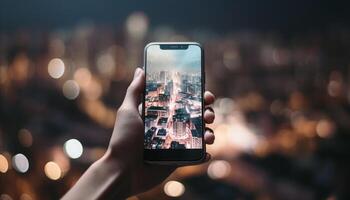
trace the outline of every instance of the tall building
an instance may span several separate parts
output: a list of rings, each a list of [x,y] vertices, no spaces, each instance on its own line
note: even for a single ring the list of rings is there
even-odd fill
[[[169,94],[173,94],[173,81],[171,80],[167,82],[165,89],[168,93],[169,91]]]
[[[191,148],[202,148],[202,134],[200,130],[196,129],[192,129],[191,132],[192,135],[191,140],[192,138],[191,144]]]
[[[166,83],[166,72],[164,71],[160,71],[160,82],[165,85]]]
[[[181,91],[185,93],[187,93],[188,92],[188,88],[190,84],[189,84],[188,80],[182,80],[181,87]]]
[[[190,115],[187,113],[185,109],[181,108],[176,110],[174,115],[173,116],[173,131],[175,135],[175,137],[182,137],[186,135],[186,127],[189,126],[190,119]]]
[[[194,83],[194,93],[195,95],[199,95],[201,92],[201,84],[200,83],[196,83],[195,85]]]
[[[176,137],[181,137],[185,136],[186,132],[186,123],[182,121],[178,120],[176,120],[175,122],[174,120],[173,127],[174,133]]]

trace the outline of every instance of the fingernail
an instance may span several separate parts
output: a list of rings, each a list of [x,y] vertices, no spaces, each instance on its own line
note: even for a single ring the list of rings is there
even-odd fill
[[[141,69],[140,68],[136,68],[136,70],[135,70],[133,79],[134,79],[140,75],[141,73]]]

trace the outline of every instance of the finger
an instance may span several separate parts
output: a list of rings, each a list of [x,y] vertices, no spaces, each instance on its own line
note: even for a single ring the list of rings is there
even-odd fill
[[[127,90],[127,92],[125,98],[123,102],[123,106],[126,106],[130,108],[134,108],[137,109],[139,104],[141,100],[140,97],[143,91],[144,87],[144,81],[145,77],[144,72],[141,68],[137,68],[135,71],[133,80],[129,86]]]
[[[215,97],[211,92],[207,91],[204,93],[204,101],[205,105],[209,105],[213,103],[214,103],[215,99]]]
[[[204,136],[204,140],[206,144],[213,144],[215,140],[215,136],[213,131],[211,130],[213,129],[207,128],[206,129]]]
[[[214,122],[215,116],[214,110],[210,107],[207,107],[205,110],[204,114],[204,118],[205,122],[206,123],[210,124]]]

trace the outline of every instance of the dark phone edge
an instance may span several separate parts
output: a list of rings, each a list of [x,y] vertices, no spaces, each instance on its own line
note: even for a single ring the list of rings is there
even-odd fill
[[[206,145],[204,139],[205,129],[204,114],[205,106],[204,102],[205,82],[205,62],[204,51],[202,47],[199,43],[193,42],[151,42],[146,45],[144,49],[144,63],[143,68],[145,72],[145,77],[146,75],[147,51],[148,47],[152,46],[153,45],[169,45],[174,44],[191,45],[195,45],[199,47],[201,51],[201,66],[202,86],[203,84],[202,91],[202,122],[203,126],[202,141],[202,149],[199,150],[203,153],[199,159],[188,159],[178,160],[174,159],[164,160],[154,160],[149,158],[154,156],[151,156],[148,154],[154,154],[154,150],[148,149],[144,149],[144,162],[147,163],[151,164],[170,165],[179,165],[184,166],[182,165],[198,164],[204,162],[206,157]],[[145,128],[145,109],[144,111],[145,105],[145,95],[146,86],[144,89],[144,93],[142,96],[142,117]],[[200,149],[187,149],[183,151],[185,151],[189,154],[189,151],[197,151]],[[168,150],[161,150],[163,155],[168,153],[164,153]],[[177,150],[169,150],[172,151],[179,151]],[[144,84],[146,85],[146,78]],[[148,153],[148,152],[153,151],[152,153]]]

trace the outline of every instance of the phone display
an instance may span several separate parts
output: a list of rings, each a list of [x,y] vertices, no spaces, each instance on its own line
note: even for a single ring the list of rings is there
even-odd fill
[[[199,152],[203,152],[203,133],[204,129],[203,116],[203,91],[204,87],[203,74],[202,51],[201,47],[196,44],[152,44],[145,48],[145,69],[146,77],[143,114],[144,118],[144,149],[149,150],[154,150],[154,152],[163,152],[164,155],[173,150],[172,154],[175,160],[181,160],[184,154],[189,155],[185,151],[197,150]],[[180,152],[183,150],[181,155],[176,155],[174,152]],[[196,154],[195,151],[191,151],[192,155]]]

